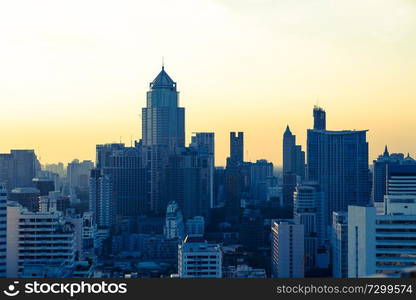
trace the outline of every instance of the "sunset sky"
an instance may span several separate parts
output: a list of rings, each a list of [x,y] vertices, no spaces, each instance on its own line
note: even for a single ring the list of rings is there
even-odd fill
[[[318,103],[327,111],[327,129],[369,129],[370,161],[382,152],[385,144],[389,145],[390,151],[416,154],[416,0],[174,0],[130,1],[83,0],[69,1],[51,0],[1,1],[0,11],[0,153],[13,149],[35,149],[42,163],[67,162],[73,159],[95,159],[95,144],[141,139],[141,109],[145,104],[145,96],[149,84],[160,71],[162,56],[165,56],[165,69],[178,84],[181,106],[186,107],[186,125],[188,142],[192,132],[207,131],[216,133],[216,163],[223,166],[229,150],[229,131],[245,131],[245,157],[252,161],[265,158],[281,165],[283,131],[288,123],[300,144],[306,144],[306,129],[312,126],[312,107]]]

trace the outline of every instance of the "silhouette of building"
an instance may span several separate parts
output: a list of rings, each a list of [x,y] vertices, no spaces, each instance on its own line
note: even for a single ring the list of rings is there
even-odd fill
[[[244,160],[244,133],[242,132],[237,132],[239,133],[234,132],[230,132],[230,159],[234,164],[238,164],[243,162]]]
[[[32,187],[33,185],[32,180],[40,169],[40,165],[35,153],[34,150],[11,150],[10,154],[0,154],[0,181],[5,183],[8,191],[10,191],[15,188],[24,187]]]
[[[68,162],[67,171],[67,176],[70,188],[88,189],[90,171],[94,166],[93,162],[89,160],[85,160],[81,162],[77,159],[76,159],[69,163]]]
[[[370,191],[368,161],[368,144],[366,140],[366,130],[356,131],[326,131],[309,129],[307,132],[307,160],[308,180],[317,181],[325,194],[325,198],[328,203],[327,220],[330,225],[333,211],[346,211],[348,205],[359,204],[368,204],[370,197]]]
[[[287,126],[283,136],[283,186],[282,190],[283,198],[283,203],[285,207],[292,209],[293,207],[293,194],[297,183],[304,179],[305,175],[305,154],[302,150],[300,145],[296,145],[296,136],[291,133],[289,126]]]
[[[313,112],[314,124],[313,129],[318,130],[326,130],[326,113],[324,109],[318,106],[315,106],[313,110]]]
[[[214,181],[215,159],[215,134],[207,132],[198,132],[193,135],[191,139],[191,143],[189,147],[194,150],[198,153],[202,160],[202,164],[201,166],[205,171],[201,176],[201,188],[206,196],[207,195],[209,203],[209,208],[214,208]]]
[[[136,216],[143,214],[149,211],[148,180],[148,175],[144,161],[144,154],[141,147],[137,144],[133,147],[125,147],[124,144],[107,144],[103,145],[97,145],[97,169],[101,169],[101,175],[109,178],[111,182],[112,204],[115,216],[123,217]]]
[[[150,84],[150,89],[147,93],[147,102],[146,107],[142,109],[142,143],[145,148],[146,154],[146,164],[150,172],[150,209],[153,213],[160,214],[164,214],[168,200],[163,194],[163,187],[165,184],[165,169],[168,162],[169,154],[175,153],[178,149],[185,147],[185,109],[179,106],[179,94],[176,84],[165,71],[162,65],[162,70]]]
[[[383,154],[373,161],[373,171],[372,202],[375,203],[381,203],[380,206],[384,201],[384,197],[387,193],[387,167],[395,165],[409,165],[416,164],[416,162],[409,156],[405,158],[404,154],[400,153],[394,153],[390,154],[386,146]]]

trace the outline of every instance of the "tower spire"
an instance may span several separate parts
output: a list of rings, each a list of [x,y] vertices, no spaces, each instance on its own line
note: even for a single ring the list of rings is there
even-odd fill
[[[389,153],[387,145],[385,145],[384,156],[389,156]]]
[[[164,56],[162,56],[162,70],[164,70]]]

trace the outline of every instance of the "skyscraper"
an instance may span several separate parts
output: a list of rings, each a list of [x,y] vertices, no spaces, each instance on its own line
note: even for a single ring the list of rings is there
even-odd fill
[[[171,201],[168,205],[166,210],[166,214],[164,232],[166,239],[174,239],[182,241],[184,237],[184,233],[185,229],[184,224],[182,213],[178,205],[175,201]]]
[[[210,209],[214,207],[214,181],[215,159],[215,134],[211,132],[198,132],[193,135],[191,139],[191,143],[189,147],[197,152],[200,159],[202,163],[201,166],[205,171],[201,171],[201,187],[202,193],[206,195],[208,198],[209,203],[206,203]]]
[[[242,132],[237,132],[239,133],[234,132],[230,132],[230,159],[233,163],[237,164],[241,164],[244,160],[244,133]]]
[[[201,237],[187,236],[181,245],[178,245],[178,274],[180,278],[222,278],[222,252],[219,244],[210,244]]]
[[[150,89],[147,93],[147,106],[142,109],[142,138],[144,146],[165,146],[172,150],[178,147],[184,147],[185,143],[185,112],[184,108],[179,107],[179,93],[177,90],[177,85],[166,72],[163,65],[162,70],[153,81],[149,85]]]
[[[405,158],[404,153],[394,153],[390,154],[387,147],[385,145],[385,149],[383,154],[378,156],[377,160],[373,160],[373,175],[372,198],[372,202],[376,204],[384,202],[384,197],[387,193],[387,170],[390,166],[403,165],[416,165],[416,161],[415,161],[409,156]]]
[[[295,169],[294,162],[295,161],[293,148],[295,147],[296,143],[296,136],[291,133],[289,126],[287,126],[283,136],[283,173],[287,173],[291,172],[295,173]]]
[[[163,198],[167,201],[176,201],[182,211],[185,218],[201,215],[207,215],[212,202],[211,173],[210,157],[206,154],[193,150],[193,148],[184,148],[181,152],[169,155],[168,162],[164,169],[166,182],[162,188],[163,194]]]
[[[294,219],[295,223],[304,225],[305,270],[309,271],[317,266],[316,260],[318,247],[324,245],[324,241],[326,237],[326,220],[324,194],[320,189],[318,182],[304,182],[301,184],[297,185],[294,194]]]
[[[184,108],[179,107],[179,94],[176,84],[165,71],[162,65],[162,70],[150,84],[150,89],[147,93],[147,103],[146,107],[142,109],[142,143],[144,148],[147,168],[150,170],[150,210],[157,214],[163,215],[168,202],[164,195],[163,187],[165,184],[165,169],[168,162],[169,155],[176,152],[185,146],[185,112]]]
[[[225,203],[227,218],[231,221],[236,221],[240,215],[241,203],[241,195],[244,190],[244,182],[248,182],[245,180],[247,174],[245,174],[246,169],[244,161],[244,132],[230,132],[230,154],[226,162],[226,167],[224,179],[225,197]]]
[[[112,186],[112,182],[109,176],[101,174],[101,169],[96,168],[91,170],[91,173],[89,181],[89,209],[93,214],[93,218],[98,227],[103,228],[108,228],[112,226],[114,222],[115,216],[115,205],[113,195]]]
[[[318,130],[326,130],[326,113],[324,109],[318,106],[314,106],[313,113],[314,120],[314,124],[313,129]]]
[[[366,130],[358,131],[326,131],[309,129],[307,133],[307,160],[308,180],[317,181],[320,185],[325,194],[325,198],[328,203],[327,220],[330,225],[333,211],[346,211],[348,205],[357,204],[368,204],[370,195],[368,160],[368,144],[366,140]]]
[[[107,176],[111,182],[112,202],[111,206],[116,216],[126,217],[127,216],[137,216],[145,213],[149,211],[148,194],[148,176],[144,161],[144,154],[141,147],[137,145],[134,147],[125,147],[124,144],[108,144],[104,145],[97,145],[97,167],[101,172],[101,176]],[[103,189],[107,185],[106,178],[102,178],[103,184]]]
[[[63,219],[60,212],[55,211],[47,212],[30,212],[15,202],[9,202],[7,209],[7,226],[8,232],[14,233],[7,236],[7,277],[20,277],[24,273],[26,268],[36,267],[42,269],[48,267],[55,268],[61,271],[65,270],[64,274],[68,274],[74,265],[75,257],[75,239],[73,225]]]
[[[415,266],[415,254],[416,242],[415,238],[416,224],[416,195],[403,195],[387,196],[385,200],[385,209],[384,214],[376,214],[376,207],[366,206],[358,206],[354,205],[348,207],[348,277],[367,277],[375,275],[383,275],[393,277],[398,277],[403,269]]]
[[[34,150],[11,150],[10,154],[0,154],[0,181],[5,183],[8,190],[19,187],[32,187],[33,185],[32,179],[36,177],[36,173],[40,170],[40,165],[35,153]]]
[[[293,220],[274,220],[272,223],[272,243],[271,247],[272,269],[272,277],[277,278],[300,278],[304,277],[304,225],[299,224],[295,224]]]
[[[333,212],[332,231],[331,241],[332,253],[332,274],[334,278],[344,278],[348,277],[348,217],[347,212]]]
[[[302,180],[305,176],[305,154],[300,145],[296,145],[296,136],[291,133],[289,126],[287,126],[283,136],[283,187],[282,191],[283,195],[283,204],[289,208],[293,208],[293,193],[295,189],[297,182]]]

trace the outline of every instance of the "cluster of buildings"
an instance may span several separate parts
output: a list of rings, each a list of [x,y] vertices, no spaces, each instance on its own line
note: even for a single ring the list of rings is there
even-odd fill
[[[190,145],[185,145],[185,109],[180,106],[177,85],[163,68],[150,84],[142,114],[142,139],[129,146],[119,143],[97,145],[95,162],[74,160],[65,167],[62,163],[41,166],[33,150],[12,150],[10,154],[0,154],[0,277],[155,277],[250,278],[399,276],[416,265],[416,162],[408,155],[389,153],[387,148],[370,166],[366,130],[326,130],[326,112],[320,107],[313,108],[314,126],[307,131],[306,149],[302,149],[288,125],[283,135],[283,168],[280,172],[265,158],[250,163],[244,159],[244,132],[231,132],[229,156],[224,167],[215,167],[215,135],[211,132],[193,133]]]

